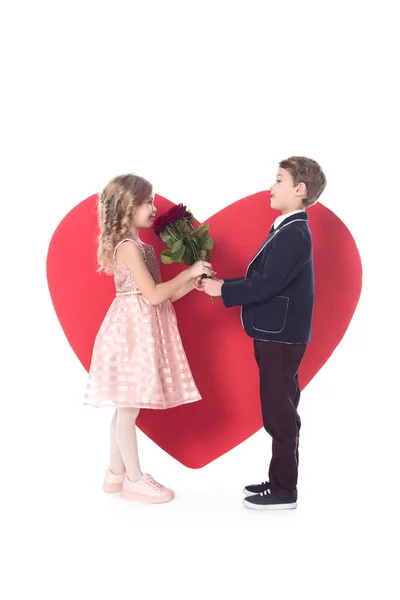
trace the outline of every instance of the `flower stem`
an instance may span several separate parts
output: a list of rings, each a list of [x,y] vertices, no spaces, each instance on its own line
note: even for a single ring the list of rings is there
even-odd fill
[[[178,239],[173,233],[171,229],[168,226],[166,229],[168,233],[172,236],[175,241],[179,240]]]
[[[190,236],[188,236],[189,243],[191,247],[195,261],[197,262],[199,259],[197,252],[192,243]]]
[[[196,261],[200,260],[199,255],[198,257],[197,252],[192,243],[191,237],[189,232],[188,236],[189,243],[191,247],[195,261]],[[192,225],[193,224],[188,223],[190,228],[191,229],[193,230],[194,229]]]
[[[195,249],[192,244],[192,241],[189,233],[188,237],[190,245],[192,249],[193,255],[196,261],[200,260],[199,255],[198,257],[197,252]],[[214,304],[214,297],[211,297],[212,304]],[[191,229],[194,229],[192,225],[190,224]],[[196,257],[197,255],[197,259]]]

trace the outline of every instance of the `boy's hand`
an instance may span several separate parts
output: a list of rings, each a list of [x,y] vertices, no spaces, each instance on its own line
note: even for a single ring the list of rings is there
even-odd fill
[[[221,290],[223,282],[223,280],[213,279],[208,279],[204,278],[202,281],[202,289],[209,295],[213,297],[220,297],[221,295]]]
[[[206,280],[205,278],[199,277],[195,279],[195,288],[199,291],[205,291],[204,285],[203,285]],[[221,287],[224,282],[224,280],[215,278],[213,278],[212,281],[217,281],[221,283]]]

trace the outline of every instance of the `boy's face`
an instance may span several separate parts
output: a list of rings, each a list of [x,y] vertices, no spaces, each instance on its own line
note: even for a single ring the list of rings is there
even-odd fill
[[[271,208],[280,211],[284,214],[296,210],[303,209],[302,199],[306,196],[306,187],[304,183],[300,183],[295,187],[292,176],[289,171],[288,171],[279,167],[275,182],[271,187]]]

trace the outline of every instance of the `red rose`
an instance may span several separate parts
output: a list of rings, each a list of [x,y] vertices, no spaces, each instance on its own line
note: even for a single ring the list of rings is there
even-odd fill
[[[173,223],[182,219],[184,216],[186,212],[186,208],[183,204],[179,204],[172,207],[171,208],[166,214],[169,223]]]
[[[172,207],[167,211],[163,213],[155,219],[153,225],[153,229],[158,236],[166,227],[180,220],[185,217],[186,213],[186,208],[183,204],[179,204]]]
[[[163,213],[154,220],[153,224],[153,228],[154,232],[158,235],[166,228],[167,224],[165,217],[165,213]]]

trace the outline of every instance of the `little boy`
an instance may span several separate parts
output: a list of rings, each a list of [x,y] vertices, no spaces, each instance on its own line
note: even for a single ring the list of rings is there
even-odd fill
[[[300,397],[298,371],[310,338],[314,299],[314,280],[312,242],[306,209],[317,201],[326,186],[326,178],[320,166],[312,159],[295,156],[280,162],[276,180],[271,189],[271,207],[282,213],[275,221],[266,240],[248,266],[246,276],[238,279],[222,280],[203,279],[197,286],[212,296],[221,296],[226,307],[241,306],[242,323],[246,333],[254,340],[255,357],[259,368],[261,401],[263,425],[272,438],[272,457],[269,469],[269,480],[260,484],[245,486],[245,507],[256,509],[288,509],[297,507],[298,451],[301,422],[297,410]]]

